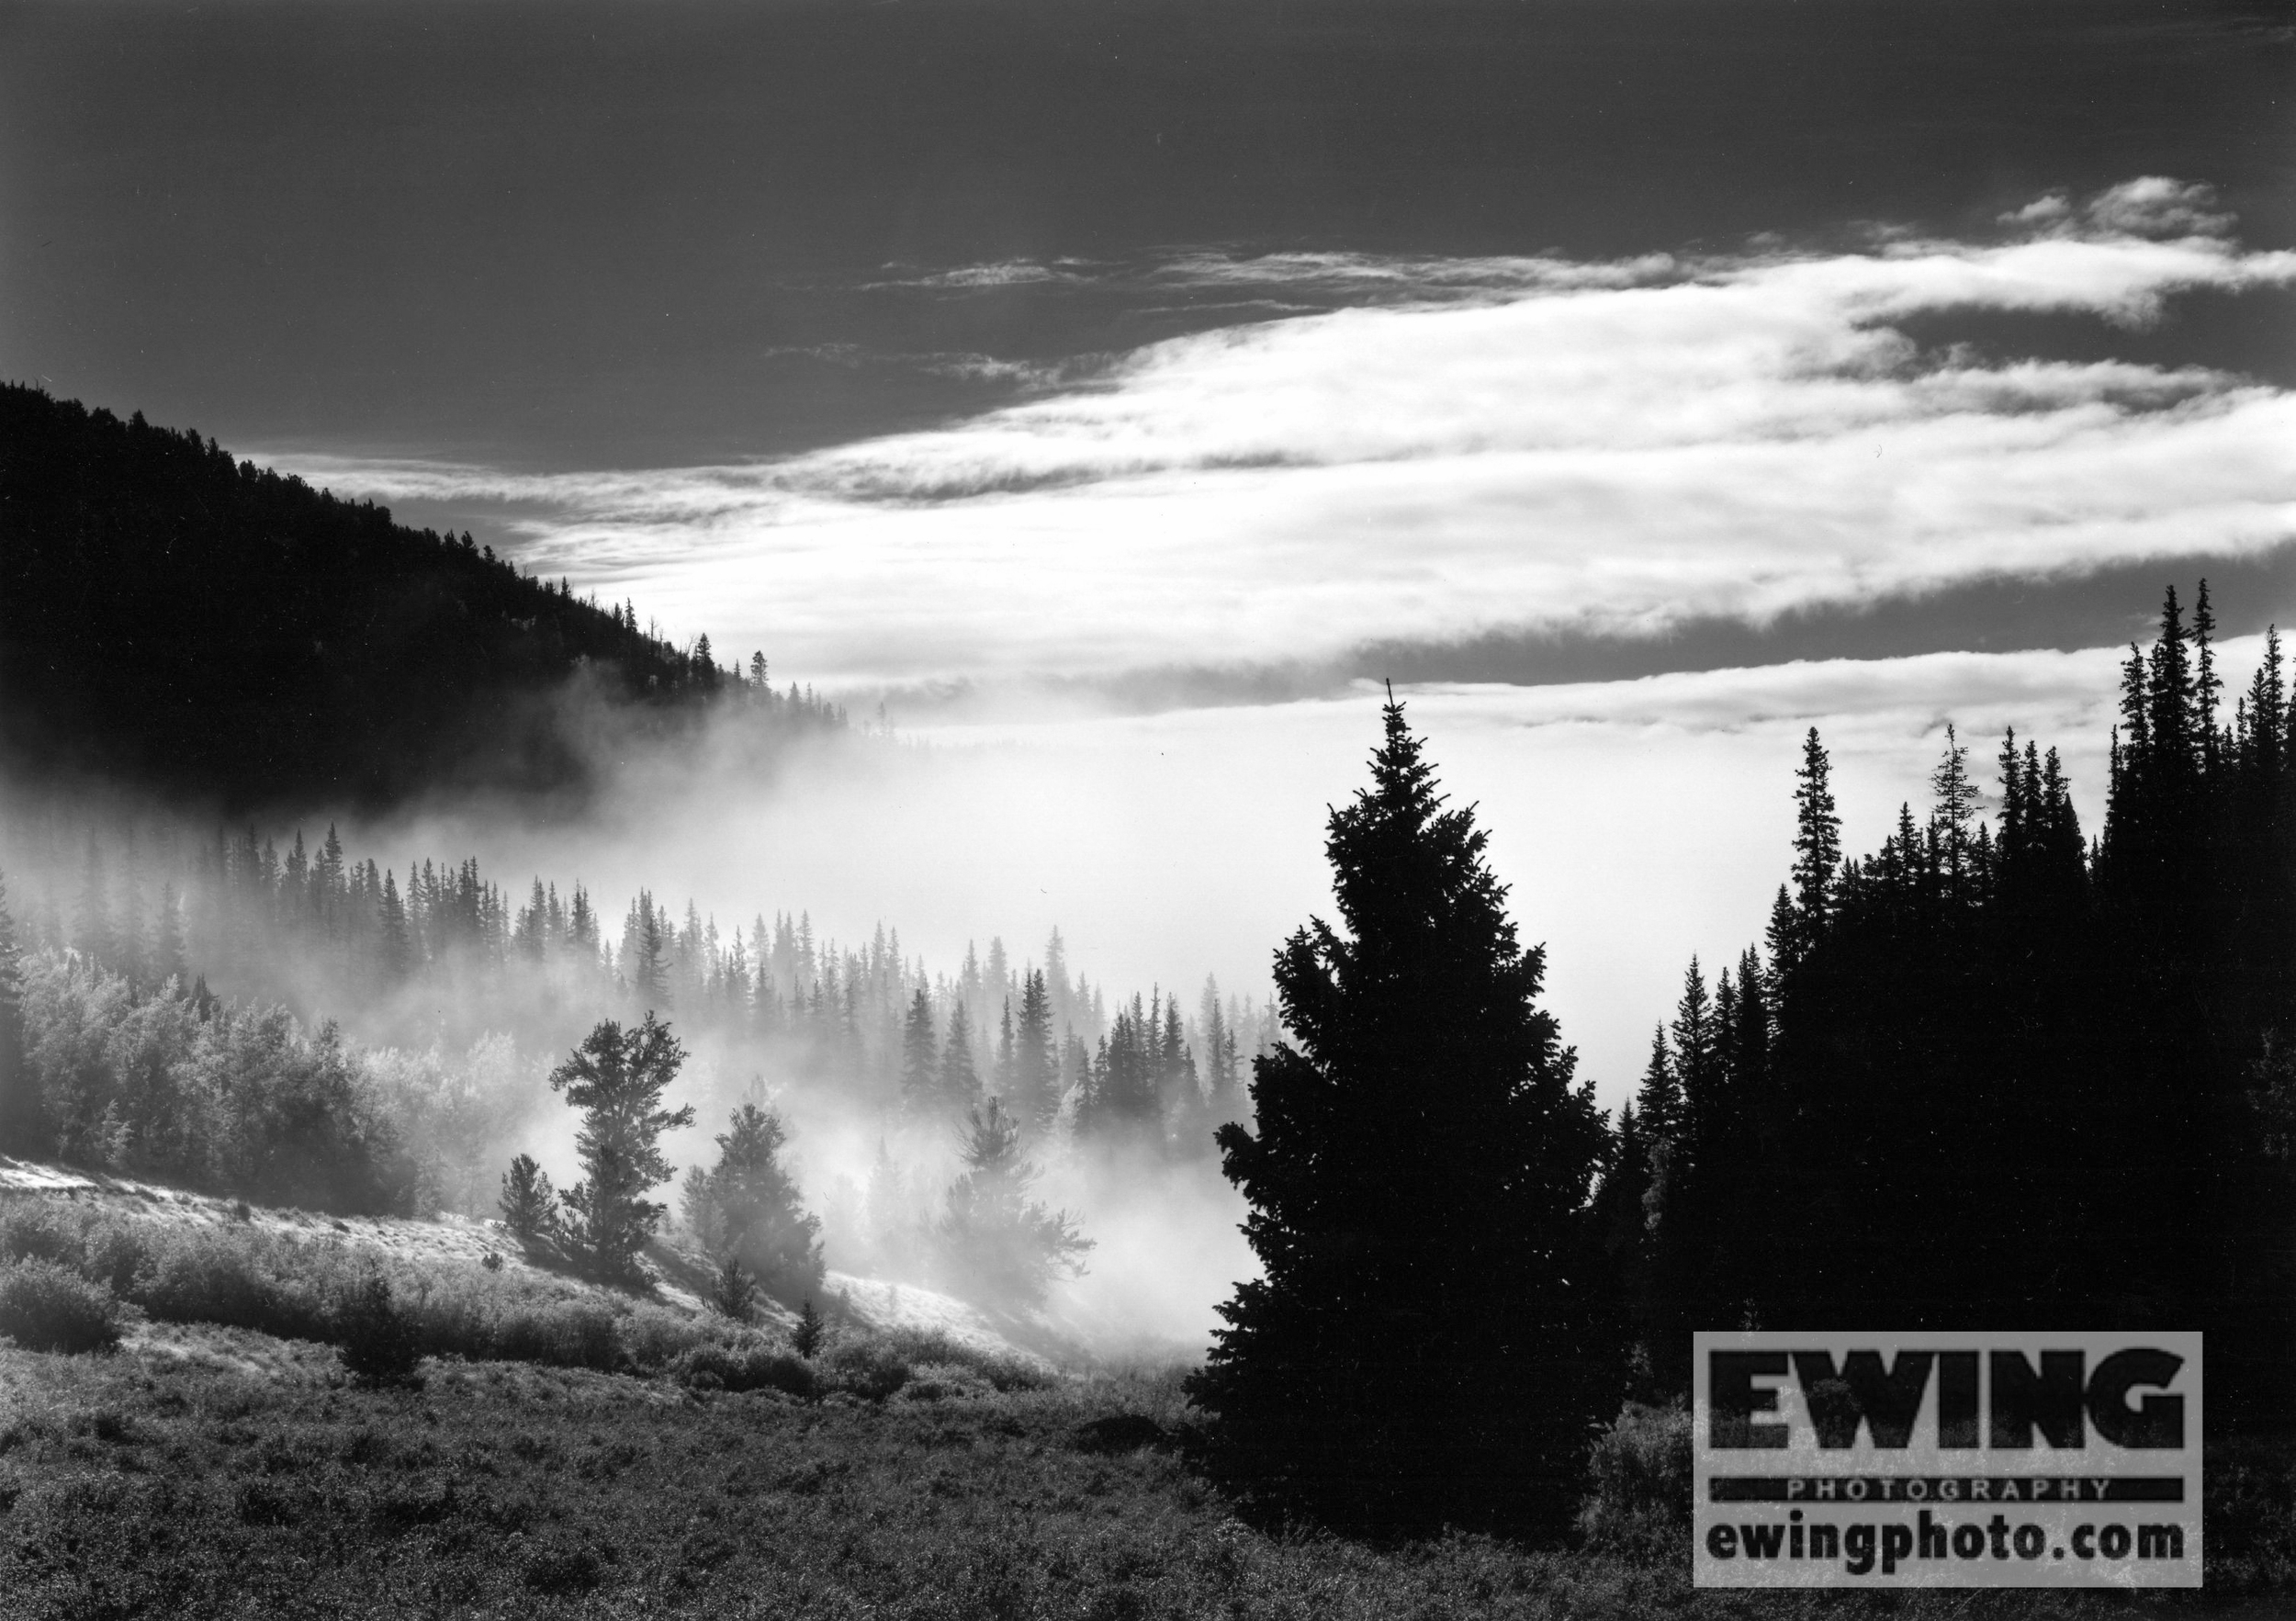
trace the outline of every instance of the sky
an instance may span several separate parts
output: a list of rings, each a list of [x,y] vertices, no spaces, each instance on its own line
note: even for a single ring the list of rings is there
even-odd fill
[[[2209,579],[2235,668],[2296,604],[2296,17],[2284,6],[2037,0],[793,0],[741,5],[312,0],[0,6],[0,374],[179,426],[419,522],[470,529],[531,568],[843,697],[923,746],[880,764],[645,802],[588,861],[731,915],[804,906],[850,939],[882,917],[943,962],[991,933],[1028,949],[1056,921],[1096,979],[1259,987],[1280,937],[1323,906],[1322,810],[1357,787],[1391,679],[1455,795],[1478,804],[1527,939],[1548,944],[1550,1000],[1608,1099],[1624,1094],[1692,951],[1712,966],[1756,938],[1784,864],[1799,737],[1817,725],[1836,752],[1851,848],[1870,848],[1955,733],[1986,761],[2006,726],[2063,749],[2095,827],[2115,662],[2170,583]]]

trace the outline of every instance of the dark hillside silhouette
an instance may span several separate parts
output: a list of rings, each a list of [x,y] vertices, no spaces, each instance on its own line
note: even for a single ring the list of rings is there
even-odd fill
[[[763,660],[721,671],[703,639],[684,652],[639,630],[633,608],[600,607],[519,570],[470,538],[396,525],[387,509],[345,501],[233,457],[212,442],[12,385],[0,387],[0,742],[20,764],[93,771],[239,805],[355,802],[374,805],[445,784],[528,791],[580,789],[585,769],[569,727],[569,698],[616,704],[621,723],[658,729],[678,724],[710,701],[742,700],[783,720],[833,720],[827,706],[770,692]]]

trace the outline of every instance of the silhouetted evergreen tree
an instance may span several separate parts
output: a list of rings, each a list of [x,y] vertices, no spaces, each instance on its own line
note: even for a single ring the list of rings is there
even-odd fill
[[[1544,951],[1519,946],[1470,809],[1446,810],[1400,704],[1389,702],[1370,787],[1330,817],[1327,845],[1345,934],[1314,919],[1277,953],[1275,980],[1294,1044],[1280,1044],[1255,1063],[1255,1132],[1231,1122],[1217,1133],[1227,1170],[1252,1205],[1244,1231],[1266,1271],[1220,1309],[1228,1324],[1189,1391],[1213,1416],[1209,1454],[1217,1471],[1272,1506],[1292,1506],[1356,1530],[1404,1533],[1450,1523],[1521,1525],[1554,1516],[1577,1498],[1589,1424],[1615,1412],[1626,1377],[1619,1328],[1600,1278],[1602,1241],[1587,1208],[1607,1133],[1551,1016],[1537,1007]]]

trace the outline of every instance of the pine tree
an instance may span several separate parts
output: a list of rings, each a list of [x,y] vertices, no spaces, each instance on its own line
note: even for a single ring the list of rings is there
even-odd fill
[[[602,1020],[547,1080],[585,1115],[576,1141],[585,1177],[562,1196],[570,1216],[569,1235],[601,1274],[617,1278],[634,1276],[636,1257],[658,1228],[667,1207],[643,1198],[647,1189],[670,1178],[672,1171],[658,1145],[663,1132],[692,1123],[692,1107],[671,1111],[660,1108],[661,1096],[683,1064],[684,1052],[670,1030],[649,1012],[641,1025],[625,1030],[613,1020]]]
[[[1190,1395],[1214,1416],[1209,1455],[1221,1476],[1265,1499],[1356,1529],[1391,1532],[1443,1525],[1550,1524],[1577,1500],[1588,1426],[1615,1413],[1624,1387],[1623,1331],[1598,1279],[1600,1240],[1586,1211],[1607,1131],[1551,1016],[1537,1007],[1545,952],[1520,947],[1471,809],[1446,809],[1400,704],[1390,699],[1370,786],[1329,816],[1327,846],[1345,933],[1313,919],[1278,951],[1275,980],[1296,1046],[1281,1043],[1255,1062],[1255,1132],[1232,1122],[1217,1133],[1227,1173],[1251,1203],[1245,1231],[1266,1275],[1239,1285]]]
[[[916,1116],[932,1112],[939,1076],[939,1048],[929,993],[920,985],[913,994],[904,1028],[901,1085],[905,1110]]]
[[[730,1117],[729,1131],[715,1137],[721,1156],[688,1200],[706,1206],[705,1217],[690,1208],[686,1219],[729,1259],[737,1259],[766,1291],[783,1300],[800,1299],[820,1286],[824,1266],[819,1218],[804,1210],[799,1188],[779,1159],[787,1133],[778,1115],[747,1102]]]
[[[964,1000],[960,998],[952,1004],[947,1038],[940,1064],[939,1087],[940,1106],[953,1116],[974,1107],[982,1094],[972,1049],[971,1023]]]
[[[1813,947],[1824,929],[1832,907],[1836,883],[1842,858],[1838,809],[1830,786],[1830,760],[1814,726],[1805,737],[1802,764],[1796,771],[1795,857],[1792,872],[1793,902],[1790,925],[1783,915],[1773,917],[1770,944],[1773,962],[1781,976],[1790,976]]]
[[[1095,1244],[1079,1233],[1074,1217],[1028,1197],[1041,1169],[1022,1154],[1020,1122],[995,1097],[971,1111],[961,1154],[966,1170],[949,1188],[937,1233],[948,1268],[961,1291],[979,1303],[1007,1307],[1033,1305],[1042,1300],[1053,1280],[1082,1274],[1085,1255]]]
[[[386,984],[395,983],[406,977],[412,964],[412,946],[406,910],[401,903],[392,874],[386,871],[378,910],[379,941],[379,966]]]
[[[1949,898],[1962,899],[1970,872],[1970,853],[1975,809],[1981,795],[1967,769],[1967,749],[1958,744],[1955,727],[1949,721],[1944,753],[1930,777],[1933,799],[1930,827],[1935,832],[1942,858],[1941,872]]]
[[[16,927],[8,907],[5,874],[0,872],[0,1152],[23,1154],[32,1147],[37,1109],[25,1061],[22,976]]]
[[[530,1240],[551,1234],[557,1230],[559,1218],[558,1199],[546,1174],[530,1155],[522,1154],[514,1157],[502,1180],[499,1207],[506,1227],[522,1239]]]
[[[1643,1139],[1650,1143],[1671,1143],[1680,1133],[1683,1122],[1682,1091],[1664,1026],[1654,1028],[1651,1053],[1634,1101],[1638,1112]]]
[[[1043,971],[1030,968],[1025,974],[1014,1040],[1013,1111],[1028,1132],[1041,1131],[1049,1124],[1059,1102],[1057,1058],[1053,1049],[1050,997]]]

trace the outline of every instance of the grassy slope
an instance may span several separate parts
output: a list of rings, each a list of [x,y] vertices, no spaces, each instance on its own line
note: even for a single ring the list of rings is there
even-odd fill
[[[0,1156],[0,1210],[11,1199],[60,1198],[80,1210],[100,1210],[179,1233],[242,1233],[269,1234],[304,1244],[339,1244],[352,1255],[377,1255],[401,1277],[450,1268],[466,1272],[490,1253],[501,1260],[501,1284],[556,1300],[592,1300],[626,1308],[631,1298],[549,1266],[546,1251],[526,1251],[496,1222],[447,1215],[433,1220],[355,1216],[340,1218],[298,1210],[273,1209],[123,1177],[87,1175],[63,1166]],[[1080,1358],[1053,1328],[1030,1319],[992,1317],[952,1297],[908,1285],[831,1272],[820,1302],[860,1328],[933,1333],[987,1355],[1047,1366],[1056,1357]],[[646,1302],[681,1317],[701,1318],[713,1286],[714,1267],[708,1258],[674,1242],[658,1243],[640,1257]],[[761,1298],[755,1311],[760,1327],[785,1332],[798,1321],[792,1309]]]
[[[2296,1469],[2287,1450],[2256,1458],[2244,1494],[2221,1494],[2212,1463],[2212,1535],[2237,1511],[2264,1555],[2212,1569],[2211,1595],[1966,1593],[1842,1595],[1695,1593],[1685,1583],[1686,1548],[1641,1562],[1463,1538],[1390,1551],[1251,1528],[1165,1445],[1106,1451],[1087,1426],[1116,1413],[1142,1415],[1173,1435],[1189,1422],[1175,1368],[1107,1373],[1000,1393],[961,1368],[918,1368],[903,1392],[884,1401],[689,1391],[668,1380],[494,1361],[427,1360],[420,1390],[368,1390],[346,1383],[330,1347],[236,1329],[142,1322],[116,1356],[68,1357],[23,1352],[0,1340],[0,1616],[512,1615],[860,1616],[1571,1616],[1592,1621],[1653,1615],[2119,1616],[2204,1611],[2259,1617],[2296,1615]],[[366,1222],[412,1265],[423,1245],[466,1243],[453,1227]],[[195,1202],[174,1210],[227,1221]]]

